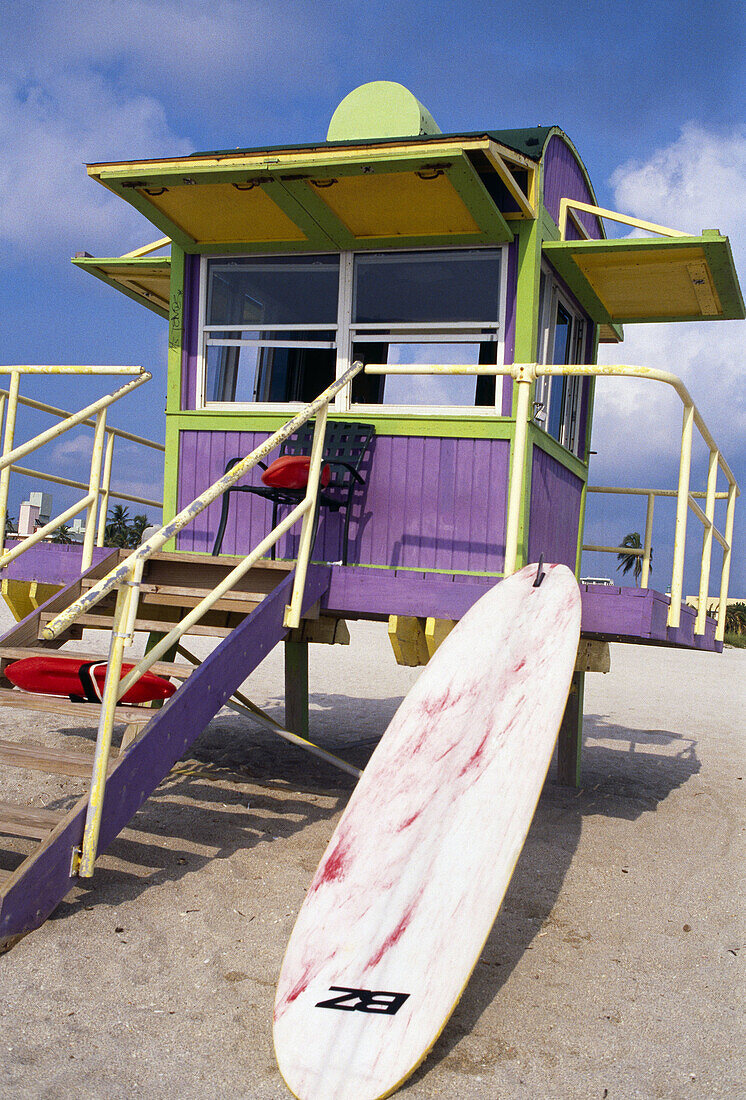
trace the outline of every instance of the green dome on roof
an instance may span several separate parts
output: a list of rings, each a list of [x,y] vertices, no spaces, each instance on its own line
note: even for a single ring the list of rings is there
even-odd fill
[[[330,122],[326,140],[332,142],[338,141],[411,137],[423,135],[435,135],[441,132],[428,110],[403,85],[389,81],[375,81],[360,86],[348,94],[337,107]]]

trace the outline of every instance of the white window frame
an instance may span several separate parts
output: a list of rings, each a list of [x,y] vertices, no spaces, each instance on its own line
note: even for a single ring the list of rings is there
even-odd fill
[[[208,261],[218,259],[256,259],[285,257],[296,253],[263,253],[232,254],[228,257],[221,253],[201,256],[200,269],[200,301],[199,305],[196,408],[202,411],[229,412],[244,412],[250,410],[269,412],[296,410],[304,406],[304,402],[206,401],[207,358],[206,351],[208,346],[294,347],[339,348],[338,323],[296,324],[258,324],[249,322],[235,325],[206,325],[206,317],[208,290],[207,281]],[[255,339],[232,341],[210,339],[209,333],[213,331],[291,332],[308,331],[330,332],[336,335],[336,340],[315,342],[291,340],[286,341]],[[342,270],[342,256],[336,252],[315,250],[309,254],[339,256],[340,260],[339,271],[338,304],[341,298]],[[297,253],[300,258],[307,253]]]
[[[576,351],[578,341],[586,341],[589,322],[559,286],[551,270],[547,267],[542,266],[542,280],[546,280],[539,322],[539,342],[537,362],[549,364],[551,351],[554,346],[558,304],[571,317],[570,346],[570,364],[577,362]],[[583,442],[579,437],[580,417],[581,378],[577,375],[566,376],[565,408],[562,415],[558,442],[567,450],[578,456]],[[534,420],[549,436],[548,427],[550,413],[552,379],[560,376],[542,376],[535,381]],[[571,395],[568,403],[567,394]]]
[[[505,321],[507,309],[507,245],[469,246],[469,250],[489,250],[500,253],[500,280],[497,321],[476,322],[385,324],[351,324],[355,251],[329,252],[314,251],[314,255],[339,255],[338,315],[336,324],[305,325],[304,331],[316,330],[336,333],[336,341],[320,344],[289,342],[281,346],[336,347],[336,378],[341,377],[351,364],[352,342],[364,342],[365,338],[379,342],[375,332],[386,333],[392,343],[473,343],[493,342],[497,345],[496,364],[502,366],[505,360]],[[209,333],[212,329],[222,331],[268,331],[299,330],[300,325],[261,325],[255,324],[206,326],[207,290],[207,266],[209,260],[225,258],[222,253],[201,256],[196,409],[219,412],[286,412],[303,406],[297,402],[256,402],[252,401],[206,402],[206,348],[210,342]],[[351,403],[349,388],[339,393],[332,406],[335,411],[365,415],[400,417],[426,416],[491,417],[501,415],[502,389],[497,383],[495,405],[400,405]],[[382,250],[398,254],[405,252],[414,253],[456,251],[442,246],[437,248]],[[249,346],[277,346],[279,342],[256,339],[239,342]],[[276,253],[230,255],[232,259],[252,259],[280,255]],[[484,329],[494,330],[485,334]]]

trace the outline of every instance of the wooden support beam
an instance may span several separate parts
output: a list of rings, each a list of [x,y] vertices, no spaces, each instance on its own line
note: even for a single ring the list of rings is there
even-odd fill
[[[456,620],[446,619],[437,619],[433,617],[428,617],[425,626],[425,640],[429,656],[431,657],[450,633],[456,625]]]
[[[288,730],[306,739],[309,732],[308,681],[308,641],[287,638],[284,643],[285,683],[285,725]]]
[[[608,673],[610,669],[610,653],[608,641],[603,641],[581,637],[575,667],[575,672],[593,672]]]
[[[558,737],[557,760],[557,777],[560,784],[576,788],[580,785],[582,738],[583,703],[585,672],[575,671],[573,677],[570,690]]]
[[[0,834],[17,836],[40,840],[45,839],[62,819],[64,815],[60,813],[42,810],[35,810],[29,807],[4,802],[0,802]]]
[[[388,628],[388,634],[397,663],[402,666],[415,667],[427,664],[429,657],[425,633],[426,619],[414,616],[401,616],[395,615],[389,617]]]

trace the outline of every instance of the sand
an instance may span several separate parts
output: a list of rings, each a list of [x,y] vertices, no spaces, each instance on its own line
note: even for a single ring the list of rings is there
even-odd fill
[[[714,1100],[744,1096],[744,774],[743,726],[746,697],[746,651],[728,650],[722,655],[614,645],[611,674],[587,676],[583,786],[580,791],[559,787],[551,772],[507,896],[471,983],[430,1057],[399,1094],[403,1097],[648,1100],[655,1098]],[[289,1095],[276,1069],[270,1035],[276,977],[297,909],[354,781],[223,711],[101,860],[91,883],[72,892],[48,922],[0,958],[0,1096],[15,1100],[93,1098],[280,1100]],[[362,766],[418,671],[396,667],[381,624],[351,624],[352,646],[312,648],[312,734],[325,747]],[[73,747],[91,742],[94,734],[69,719],[1,711],[0,736]],[[0,777],[0,797],[65,809],[84,783],[8,771]],[[249,680],[244,690],[279,719],[283,718],[281,653],[277,650]]]

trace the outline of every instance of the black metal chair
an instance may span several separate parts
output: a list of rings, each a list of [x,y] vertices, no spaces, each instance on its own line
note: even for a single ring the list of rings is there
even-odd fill
[[[364,485],[365,479],[360,472],[360,467],[374,437],[375,427],[370,424],[329,420],[326,426],[322,463],[330,467],[330,478],[327,485],[319,488],[316,515],[314,519],[314,539],[318,525],[320,509],[326,506],[332,513],[345,509],[342,544],[342,564],[347,565],[349,529],[353,489],[357,484]],[[216,556],[220,554],[228,518],[231,492],[246,492],[269,499],[273,504],[272,527],[276,527],[278,510],[282,506],[294,506],[305,497],[306,489],[275,488],[266,486],[234,485],[223,494],[221,515],[212,555]],[[309,421],[281,445],[280,455],[310,455],[314,426],[314,421]],[[229,472],[241,459],[237,457],[228,461],[224,473]],[[266,471],[267,465],[260,461],[257,465]],[[274,546],[270,557],[275,558]]]

